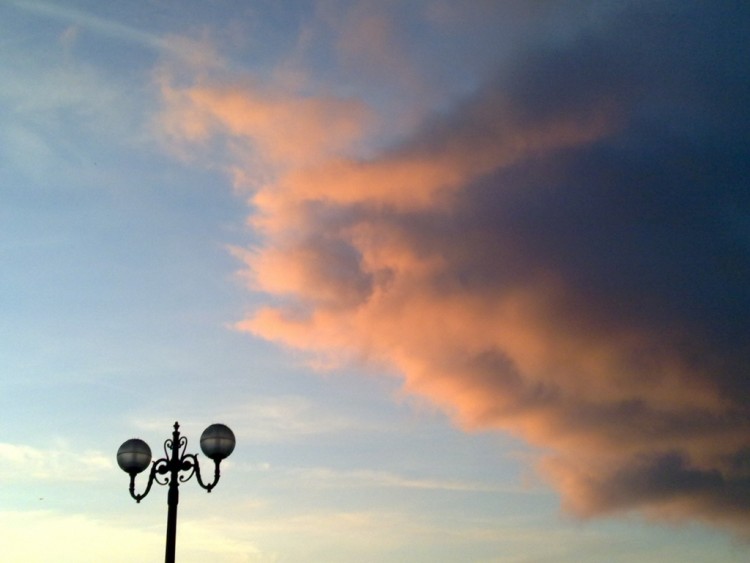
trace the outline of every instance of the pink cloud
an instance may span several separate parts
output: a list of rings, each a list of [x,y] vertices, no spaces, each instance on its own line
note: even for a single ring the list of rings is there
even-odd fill
[[[589,34],[558,51],[534,50],[450,114],[424,124],[409,140],[369,158],[358,157],[346,147],[366,133],[367,111],[355,102],[327,97],[272,96],[249,86],[166,87],[166,122],[176,136],[195,141],[214,134],[256,151],[275,165],[275,177],[253,192],[251,223],[263,238],[261,246],[239,254],[247,265],[251,287],[275,298],[237,327],[300,351],[327,365],[355,360],[400,374],[406,391],[430,399],[467,429],[492,428],[516,434],[550,451],[542,467],[570,510],[584,517],[634,510],[665,519],[696,518],[750,531],[750,389],[746,386],[750,331],[741,307],[750,303],[743,272],[750,272],[747,255],[725,214],[728,206],[747,208],[739,188],[745,155],[736,148],[740,134],[708,91],[700,62],[664,48],[678,39],[669,34],[651,36],[648,64],[639,56],[641,45],[624,19],[593,38]],[[712,83],[723,84],[728,114],[746,116],[746,105],[723,67],[713,67]],[[705,162],[722,161],[721,171]],[[234,166],[249,173],[241,159]],[[700,28],[700,17],[687,20]]]
[[[366,108],[361,102],[330,97],[296,97],[276,91],[244,86],[211,85],[199,82],[188,87],[178,87],[169,72],[163,70],[159,77],[160,85],[165,107],[159,119],[160,129],[174,142],[203,142],[218,135],[242,141],[233,145],[236,156],[245,156],[250,149],[274,167],[287,168],[307,165],[333,153],[339,153],[351,145],[363,135],[370,117]]]

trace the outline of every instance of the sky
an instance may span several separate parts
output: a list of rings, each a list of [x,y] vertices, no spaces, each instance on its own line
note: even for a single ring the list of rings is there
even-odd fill
[[[5,562],[161,561],[166,525],[166,487],[156,487],[137,505],[114,456],[123,440],[140,436],[158,457],[177,420],[194,454],[203,428],[217,421],[232,427],[238,443],[211,495],[191,481],[181,484],[176,557],[183,562],[323,563],[724,562],[747,561],[750,553],[750,143],[749,9],[741,2],[533,0],[307,0],[135,0],[131,2],[0,0],[0,538]]]

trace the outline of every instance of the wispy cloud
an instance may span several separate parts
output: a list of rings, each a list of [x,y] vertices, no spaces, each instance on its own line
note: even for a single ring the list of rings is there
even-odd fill
[[[237,326],[327,361],[361,361],[401,372],[406,391],[429,398],[467,428],[495,428],[516,434],[551,451],[543,467],[573,513],[588,516],[638,509],[663,518],[699,518],[749,531],[750,391],[746,374],[750,361],[748,220],[750,209],[746,195],[748,103],[745,30],[750,15],[747,9],[721,10],[700,3],[625,4],[613,16],[580,20],[577,32],[525,47],[469,98],[418,127],[410,138],[372,156],[316,149],[313,142],[299,144],[306,156],[282,160],[274,178],[253,191],[251,222],[265,242],[244,254],[254,289],[266,292],[274,300]],[[294,136],[311,134],[305,126],[322,103],[299,93],[300,102],[275,105],[246,81],[200,77],[192,86],[171,86],[180,103],[166,97],[172,122],[212,124],[200,133],[251,153],[259,145],[268,156],[284,146],[271,127],[246,127],[244,104],[259,104]],[[329,116],[340,106],[342,123],[348,123],[351,106],[340,101],[324,107]],[[248,176],[253,172],[240,158],[232,164]],[[336,147],[338,128],[321,146]]]
[[[63,481],[82,481],[100,478],[105,473],[113,470],[114,464],[111,455],[105,455],[101,452],[93,451],[84,451],[80,453],[74,453],[71,448],[63,445],[44,449],[20,444],[0,443],[0,478],[7,482],[34,480]]]
[[[9,4],[19,9],[42,18],[52,19],[69,25],[61,34],[60,43],[68,53],[74,45],[78,42],[83,31],[91,32],[116,42],[122,42],[147,49],[158,56],[166,55],[191,68],[212,66],[217,64],[218,59],[210,44],[203,40],[152,31],[144,31],[142,26],[129,25],[118,20],[97,15],[91,10],[83,10],[55,3],[33,0],[9,0]]]
[[[473,493],[524,494],[534,494],[537,490],[479,482],[462,480],[447,480],[438,478],[422,477],[410,477],[387,471],[359,470],[337,470],[319,467],[287,470],[287,474],[310,487],[320,486],[343,487],[351,487],[407,489]]]
[[[8,561],[40,562],[53,560],[63,563],[76,563],[82,561],[95,561],[128,562],[134,560],[149,560],[162,553],[164,542],[163,531],[159,529],[145,530],[128,522],[106,521],[82,514],[63,514],[53,511],[0,511],[0,539],[3,543],[3,558]],[[248,561],[254,563],[270,563],[276,560],[272,555],[265,555],[249,540],[229,536],[213,522],[197,522],[185,517],[180,524],[180,549],[185,551],[185,561]],[[112,545],[127,546],[127,549],[113,549]],[[71,538],[86,538],[86,542],[70,540]],[[38,541],[41,536],[46,541]]]
[[[69,24],[81,26],[109,37],[159,50],[167,48],[168,44],[158,35],[145,32],[141,29],[127,25],[67,6],[63,6],[58,3],[53,3],[31,0],[10,0],[9,3],[22,10],[44,17],[55,19]]]
[[[245,443],[276,443],[295,442],[310,436],[349,433],[362,430],[362,421],[340,414],[332,413],[322,408],[312,400],[299,395],[286,395],[282,396],[258,396],[249,401],[242,403],[233,409],[224,411],[220,422],[228,424]],[[161,437],[174,423],[162,417],[156,418],[140,412],[132,421],[133,428]],[[186,434],[194,435],[196,439],[203,429],[189,423],[183,430]]]

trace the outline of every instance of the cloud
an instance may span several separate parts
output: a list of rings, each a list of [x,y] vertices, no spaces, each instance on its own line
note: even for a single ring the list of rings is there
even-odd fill
[[[362,421],[328,412],[313,401],[305,397],[293,395],[256,397],[235,409],[223,412],[220,422],[225,423],[245,442],[266,444],[291,441],[295,442],[305,440],[312,436],[358,432],[363,429]],[[159,436],[174,423],[162,418],[140,413],[138,417],[133,417],[132,425],[140,431]],[[190,424],[181,427],[184,434],[188,435],[199,436],[203,428]]]
[[[500,487],[496,485],[479,482],[467,481],[446,480],[437,478],[416,478],[385,471],[359,470],[344,471],[322,468],[307,468],[288,470],[288,475],[292,477],[295,482],[305,482],[307,487],[325,487],[348,488],[366,487],[405,489],[428,490],[468,493],[501,494],[534,494],[539,491],[525,490],[519,487]]]
[[[281,441],[303,441],[315,435],[337,434],[360,431],[362,426],[358,421],[339,415],[328,413],[313,401],[301,396],[259,397],[226,415],[228,423],[240,430],[245,440],[257,443],[275,443]]]
[[[612,17],[581,20],[578,32],[520,50],[471,97],[421,125],[408,140],[365,158],[339,149],[367,132],[343,101],[268,99],[246,84],[216,85],[209,95],[204,83],[179,90],[185,105],[168,108],[215,125],[209,134],[233,144],[259,147],[279,164],[274,179],[253,191],[251,223],[263,237],[262,246],[242,252],[255,290],[267,293],[273,301],[239,324],[239,328],[329,361],[359,361],[402,374],[405,391],[429,398],[467,429],[492,428],[518,435],[550,452],[542,468],[560,491],[567,509],[587,517],[633,510],[665,519],[697,518],[750,533],[750,322],[750,198],[748,194],[748,48],[743,36],[750,16],[747,9],[717,10],[700,3],[625,4]],[[248,126],[246,106],[259,104],[258,112],[290,127],[289,138],[278,139],[270,127]],[[320,114],[340,125],[326,138]],[[299,137],[301,154],[290,158],[287,142]],[[308,140],[322,134],[324,151]]]
[[[164,548],[164,532],[157,527],[144,526],[142,516],[138,522],[127,522],[121,518],[94,518],[81,514],[63,514],[53,511],[0,511],[0,535],[4,548],[3,556],[5,560],[36,562],[54,561],[75,563],[83,561],[101,561],[124,562],[139,560],[150,560],[162,553]],[[254,544],[243,538],[230,537],[213,521],[197,522],[193,519],[183,518],[180,525],[179,549],[184,552],[183,561],[248,561],[263,563],[277,560],[261,553]],[[72,538],[88,538],[85,542],[72,540]],[[125,549],[113,549],[114,545],[128,547]]]
[[[86,28],[108,37],[156,49],[160,49],[166,47],[156,35],[144,32],[134,27],[121,24],[115,21],[99,17],[86,12],[41,1],[29,0],[20,1],[16,0],[11,0],[11,4],[18,9],[40,16],[57,20]],[[71,40],[75,37],[68,37],[72,28],[65,31],[65,40]],[[76,28],[72,35],[79,33]]]
[[[111,457],[96,451],[85,451],[79,454],[71,453],[71,448],[62,443],[59,447],[42,449],[20,444],[0,443],[0,475],[4,481],[48,480],[57,481],[80,481],[95,480],[99,478],[103,472],[112,471],[114,464]]]

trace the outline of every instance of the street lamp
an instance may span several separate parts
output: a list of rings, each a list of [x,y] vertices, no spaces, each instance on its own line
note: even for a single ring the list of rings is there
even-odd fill
[[[117,451],[117,461],[120,468],[130,475],[129,493],[138,503],[149,493],[154,481],[161,485],[169,485],[168,496],[168,514],[165,563],[175,563],[176,520],[179,495],[179,483],[188,481],[194,474],[200,486],[210,493],[219,481],[220,475],[220,462],[231,454],[235,447],[235,437],[230,428],[223,424],[213,424],[206,428],[200,438],[201,449],[206,456],[214,461],[214,481],[208,485],[204,483],[201,476],[199,463],[196,454],[186,454],[187,438],[180,436],[178,422],[175,422],[172,437],[164,442],[165,456],[153,462],[146,488],[142,494],[135,494],[135,476],[145,470],[151,462],[151,449],[145,441],[135,438],[125,441]],[[180,471],[188,472],[187,475],[179,475]],[[162,481],[158,476],[164,476]]]

